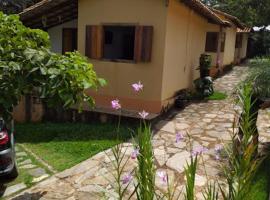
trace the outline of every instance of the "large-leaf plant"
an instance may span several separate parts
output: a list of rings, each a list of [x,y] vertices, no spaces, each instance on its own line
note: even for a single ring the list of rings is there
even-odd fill
[[[60,55],[50,51],[49,37],[47,33],[41,30],[36,30],[25,27],[20,21],[18,15],[6,15],[0,12],[0,115],[6,119],[11,119],[13,109],[20,101],[23,95],[30,94],[34,91],[50,105],[61,105],[66,108],[76,104],[81,108],[83,102],[87,102],[93,105],[93,99],[85,93],[87,89],[97,89],[105,84],[105,80],[98,78],[91,65],[86,58],[82,56],[77,52]]]

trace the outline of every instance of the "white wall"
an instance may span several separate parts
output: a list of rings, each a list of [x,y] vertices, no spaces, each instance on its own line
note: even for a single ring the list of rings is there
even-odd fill
[[[77,28],[77,24],[78,24],[77,20],[74,20],[67,22],[51,28],[47,30],[50,37],[51,45],[51,49],[53,52],[62,54],[62,29],[65,28]]]

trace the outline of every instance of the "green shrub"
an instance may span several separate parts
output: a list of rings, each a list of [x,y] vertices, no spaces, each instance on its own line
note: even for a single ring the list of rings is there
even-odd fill
[[[84,91],[87,89],[96,89],[106,83],[103,79],[98,78],[91,65],[86,58],[77,53],[69,53],[65,55],[61,55],[53,53],[49,50],[50,48],[49,37],[47,33],[41,30],[36,30],[25,27],[19,19],[18,15],[6,15],[0,12],[0,89],[1,93],[0,100],[0,113],[5,119],[10,119],[13,109],[19,102],[23,95],[30,94],[34,91],[51,105],[62,105],[67,108],[77,103],[80,105],[84,102],[88,102],[92,105],[94,100]]]

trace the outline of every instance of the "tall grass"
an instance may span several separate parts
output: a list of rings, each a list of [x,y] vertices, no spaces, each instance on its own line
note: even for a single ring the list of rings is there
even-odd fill
[[[220,189],[222,196],[224,200],[243,200],[247,199],[250,194],[253,179],[258,169],[264,158],[259,156],[257,153],[257,143],[254,143],[254,137],[256,137],[256,128],[254,128],[254,113],[250,111],[254,103],[252,100],[252,90],[250,84],[245,84],[239,92],[239,102],[243,109],[243,112],[240,121],[240,127],[239,134],[235,133],[232,138],[232,146],[226,148],[227,162],[224,166],[224,173],[226,180],[227,184],[227,188],[225,189],[220,185]]]
[[[144,122],[138,129],[138,145],[140,152],[139,156],[137,157],[138,163],[138,167],[136,171],[136,176],[138,183],[137,192],[136,190],[137,199],[140,200],[153,200],[155,195],[155,174],[154,157],[152,143],[151,138],[152,140],[152,131],[150,125],[148,125]]]

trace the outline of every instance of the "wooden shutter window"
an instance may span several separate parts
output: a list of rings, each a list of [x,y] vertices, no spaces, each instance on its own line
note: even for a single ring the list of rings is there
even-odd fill
[[[216,52],[218,47],[218,37],[219,39],[218,34],[220,33],[216,32],[207,32],[206,38],[206,42],[205,51],[208,52]]]
[[[86,26],[86,34],[85,51],[85,55],[90,58],[95,59],[101,59],[103,56],[103,43],[104,33],[103,26],[93,25],[89,26]]]
[[[242,48],[243,35],[241,33],[237,33],[236,38],[236,43],[235,48]]]
[[[150,62],[151,60],[152,51],[153,33],[153,26],[136,26],[135,33],[135,38],[134,57],[134,61],[137,62]]]
[[[220,33],[222,34],[221,37],[221,52],[224,52],[225,48],[226,37],[226,33]]]
[[[72,52],[76,50],[77,50],[77,28],[63,28],[62,33],[62,52],[63,54],[67,52]]]

